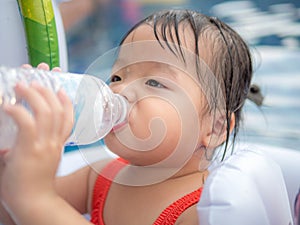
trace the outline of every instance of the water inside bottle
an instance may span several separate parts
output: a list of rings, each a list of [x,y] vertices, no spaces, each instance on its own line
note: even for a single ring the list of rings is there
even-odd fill
[[[12,118],[5,113],[2,108],[2,106],[0,106],[0,133],[1,131],[0,140],[0,149],[2,150],[11,148],[15,142],[16,137],[18,130],[18,128]]]
[[[106,132],[105,128],[102,127],[103,123],[103,104],[102,106],[104,100],[102,96],[101,87],[99,87],[99,83],[96,78],[90,76],[86,76],[81,80],[73,99],[74,113],[74,121],[75,123],[73,127],[72,133],[65,145],[67,146],[82,145],[92,144],[100,139],[104,136],[103,132]]]

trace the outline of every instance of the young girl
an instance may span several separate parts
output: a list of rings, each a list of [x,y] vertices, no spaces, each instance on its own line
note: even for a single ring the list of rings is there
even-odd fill
[[[34,118],[21,106],[5,106],[5,110],[15,119],[19,127],[19,134],[15,147],[9,151],[2,151],[2,165],[1,196],[3,205],[2,218],[17,224],[91,224],[81,214],[90,213],[92,224],[118,225],[165,224],[198,224],[196,206],[208,173],[207,168],[217,148],[222,145],[227,151],[230,134],[236,135],[241,117],[241,110],[248,93],[252,74],[251,58],[247,45],[235,31],[217,19],[187,10],[169,10],[155,13],[140,22],[130,30],[121,43],[116,61],[113,67],[110,86],[114,92],[119,93],[127,99],[129,110],[126,122],[118,125],[104,138],[106,146],[121,158],[97,162],[65,177],[54,178],[61,154],[61,149],[72,127],[72,105],[62,90],[56,95],[35,83],[29,87],[19,84],[15,87],[17,94],[29,103],[34,113]]]

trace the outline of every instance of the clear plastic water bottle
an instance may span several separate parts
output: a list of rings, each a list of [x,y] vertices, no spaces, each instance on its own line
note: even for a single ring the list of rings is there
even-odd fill
[[[29,84],[33,81],[37,81],[43,86],[47,87],[56,92],[61,88],[63,88],[72,101],[74,109],[74,124],[72,132],[66,143],[66,146],[91,144],[101,139],[116,125],[124,121],[127,115],[127,102],[123,96],[113,93],[104,81],[94,76],[59,72],[47,71],[34,68],[30,69],[20,68],[9,68],[0,66],[0,149],[8,149],[12,147],[15,141],[17,135],[18,129],[14,121],[3,111],[2,107],[3,103],[13,104],[20,103],[26,106],[30,110],[28,105],[23,99],[18,99],[14,92],[14,88],[17,82],[21,82]]]

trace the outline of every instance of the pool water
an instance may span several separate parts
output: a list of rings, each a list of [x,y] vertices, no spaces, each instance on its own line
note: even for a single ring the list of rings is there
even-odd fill
[[[253,80],[254,83],[259,84],[265,97],[263,105],[259,108],[250,102],[246,102],[245,109],[244,138],[250,141],[261,142],[265,144],[291,148],[300,150],[300,120],[299,116],[300,112],[300,63],[300,52],[298,51],[286,49],[282,47],[260,47],[256,49],[258,50],[261,63],[258,67]]]

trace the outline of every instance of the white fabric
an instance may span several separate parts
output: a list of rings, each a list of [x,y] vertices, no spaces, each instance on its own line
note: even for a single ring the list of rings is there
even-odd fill
[[[281,167],[283,175],[286,185],[288,193],[291,208],[292,214],[293,216],[294,214],[294,204],[296,197],[297,193],[299,192],[300,186],[300,151],[291,149],[276,147],[278,148],[272,147],[274,146],[261,145],[260,147],[265,154],[272,159],[277,162],[280,167]]]
[[[66,0],[55,0],[57,1],[52,1],[53,3],[53,9],[55,17],[56,27],[57,31],[59,48],[60,66],[61,70],[67,72],[68,70],[68,61],[67,48],[65,31],[63,25],[63,23],[61,15],[59,10],[58,3],[64,2]]]
[[[281,169],[273,160],[257,151],[244,150],[240,150],[212,169],[205,184],[200,201],[197,207],[200,225],[279,225],[286,225],[293,224],[287,192]]]
[[[16,0],[0,0],[0,31],[1,29],[0,38],[0,50],[1,48],[0,57],[0,65],[4,65],[14,67],[16,67],[28,62],[28,56],[27,54],[25,33],[24,31],[22,19],[18,9],[18,5]]]

